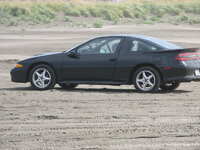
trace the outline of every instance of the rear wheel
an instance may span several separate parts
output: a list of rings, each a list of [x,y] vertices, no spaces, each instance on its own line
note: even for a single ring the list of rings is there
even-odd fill
[[[133,77],[133,82],[135,87],[137,91],[147,93],[156,92],[159,88],[161,83],[161,79],[159,74],[156,69],[155,69],[151,67],[142,67],[138,69],[135,73]]]
[[[37,90],[47,90],[52,88],[56,85],[55,84],[56,79],[55,74],[53,70],[50,66],[42,64],[40,65],[38,65],[34,67],[31,71],[29,76],[29,80],[33,88]]]
[[[77,84],[59,84],[61,88],[68,90],[66,89],[70,90],[68,89],[73,89],[79,85]]]
[[[163,90],[170,91],[177,89],[180,85],[180,82],[172,82],[170,83],[166,83],[162,84],[160,88]]]

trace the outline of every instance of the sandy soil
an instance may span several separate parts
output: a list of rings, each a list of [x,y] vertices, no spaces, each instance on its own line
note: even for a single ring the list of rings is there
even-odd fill
[[[99,29],[68,29],[59,27],[44,29],[36,28],[23,31],[12,29],[0,31],[0,136],[0,150],[94,150],[148,150],[152,149],[159,150],[200,150],[200,99],[199,90],[200,86],[198,82],[184,83],[175,91],[171,93],[165,93],[161,91],[154,94],[145,94],[137,93],[132,86],[96,86],[80,85],[77,89],[70,91],[63,90],[57,86],[54,90],[40,92],[32,89],[29,84],[20,84],[10,82],[9,70],[13,67],[16,61],[23,59],[34,54],[57,51],[63,51],[83,41],[95,36],[109,34],[133,33],[150,35],[176,43],[184,47],[200,47],[200,28],[197,26],[179,26],[160,24],[159,25],[125,26],[109,26]]]

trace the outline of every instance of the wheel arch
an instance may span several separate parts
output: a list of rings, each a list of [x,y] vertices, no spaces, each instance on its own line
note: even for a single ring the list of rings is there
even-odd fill
[[[139,64],[132,68],[132,69],[129,76],[129,84],[132,84],[132,79],[135,72],[137,70],[142,67],[151,67],[155,69],[156,69],[156,72],[157,70],[161,78],[161,81],[163,81],[163,76],[159,68],[154,65],[155,64],[147,63],[141,63],[143,64]]]
[[[26,81],[30,81],[29,80],[30,73],[33,68],[38,65],[46,65],[52,68],[55,74],[56,81],[57,83],[57,73],[54,67],[52,67],[54,66],[49,63],[45,62],[37,62],[32,64],[31,63],[30,67],[29,67],[27,72]]]

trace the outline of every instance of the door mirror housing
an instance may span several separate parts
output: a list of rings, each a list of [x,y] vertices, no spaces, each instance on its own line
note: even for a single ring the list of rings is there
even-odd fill
[[[72,58],[79,58],[79,53],[78,53],[75,51],[71,51],[67,53],[68,56]]]

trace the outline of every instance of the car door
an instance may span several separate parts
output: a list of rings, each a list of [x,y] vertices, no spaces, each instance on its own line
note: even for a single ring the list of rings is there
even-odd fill
[[[102,38],[97,38],[81,45],[66,54],[63,59],[62,64],[62,68],[63,80],[74,80],[93,81],[110,81],[112,80],[115,67],[117,58],[117,55],[120,47],[123,40],[123,38],[119,37],[100,37]],[[68,54],[73,53],[74,53],[78,56],[76,57],[72,57]]]

